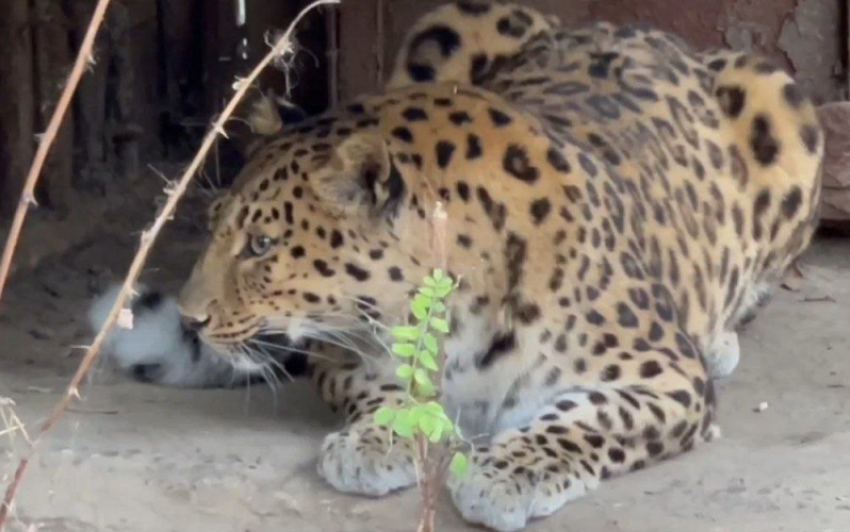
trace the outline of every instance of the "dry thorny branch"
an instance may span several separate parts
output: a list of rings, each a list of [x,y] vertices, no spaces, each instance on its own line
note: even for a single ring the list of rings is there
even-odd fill
[[[11,443],[14,443],[14,437],[20,433],[27,442],[31,442],[23,424],[14,411],[15,403],[12,399],[0,396],[0,438],[8,437]]]
[[[20,460],[0,506],[0,532],[4,527],[6,520],[11,511],[16,493],[40,442],[61,418],[74,399],[79,397],[79,387],[96,360],[102,345],[111,329],[119,318],[147,259],[152,246],[161,230],[171,217],[184,193],[220,134],[225,135],[225,126],[240,102],[263,70],[280,55],[291,52],[291,37],[295,28],[305,15],[319,6],[337,4],[341,0],[316,0],[300,12],[283,35],[246,78],[238,80],[234,85],[235,93],[208,132],[195,156],[180,178],[166,187],[167,199],[151,226],[142,233],[139,249],[133,259],[120,291],[101,329],[86,352],[64,395],[57,403],[50,414],[34,435],[28,452]],[[91,52],[91,46],[110,0],[100,0],[68,83],[61,97],[60,102],[40,147],[21,200],[22,204],[18,211],[9,238],[0,275],[0,290],[5,279],[26,209],[31,197],[47,152],[59,126]]]

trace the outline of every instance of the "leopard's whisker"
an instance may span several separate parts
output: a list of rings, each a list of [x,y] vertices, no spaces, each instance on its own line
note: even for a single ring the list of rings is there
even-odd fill
[[[309,357],[330,362],[338,362],[334,358],[311,351],[291,346],[283,346],[256,339],[252,339],[253,342],[257,342],[261,344],[282,351],[303,354]],[[276,331],[271,329],[267,331],[273,334],[285,334],[285,331]]]
[[[263,355],[263,359],[262,362],[266,365],[272,365],[278,368],[284,375],[287,378],[291,381],[295,380],[294,378],[278,360],[261,345],[256,341],[249,339],[247,342],[247,346],[254,349],[259,354]],[[279,380],[275,375],[275,378],[278,382],[280,384]]]

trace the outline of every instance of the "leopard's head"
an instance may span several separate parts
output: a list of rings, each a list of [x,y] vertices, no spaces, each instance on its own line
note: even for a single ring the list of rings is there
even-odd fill
[[[236,357],[262,348],[265,335],[286,335],[293,341],[314,338],[343,342],[346,334],[404,305],[414,277],[423,274],[411,248],[399,236],[400,230],[413,220],[422,224],[421,217],[405,205],[407,172],[416,170],[397,166],[390,135],[383,133],[376,120],[359,109],[348,117],[317,119],[268,141],[243,170],[231,190],[214,202],[208,211],[210,238],[180,294],[179,307],[185,323],[217,350]]]

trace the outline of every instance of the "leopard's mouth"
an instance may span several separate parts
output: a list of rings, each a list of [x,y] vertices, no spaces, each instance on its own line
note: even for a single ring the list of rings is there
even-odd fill
[[[261,366],[274,365],[279,362],[286,361],[294,355],[298,355],[304,348],[304,342],[294,341],[287,333],[266,331],[259,323],[252,327],[249,334],[220,333],[206,334],[182,326],[184,340],[191,345],[193,357],[200,358],[203,345],[211,348],[214,353],[226,360],[235,367],[248,370]]]
[[[213,324],[194,331],[184,329],[184,334],[190,334],[194,332],[199,341],[226,355],[239,353],[240,348],[259,336],[265,328],[262,319],[242,324],[227,323],[227,326],[219,326],[224,324],[224,320],[213,319]]]

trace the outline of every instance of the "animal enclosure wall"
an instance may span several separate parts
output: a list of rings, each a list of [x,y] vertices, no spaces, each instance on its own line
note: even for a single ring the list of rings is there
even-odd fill
[[[194,151],[206,127],[218,112],[236,77],[258,61],[267,48],[267,33],[284,29],[307,0],[113,0],[98,40],[90,71],[85,77],[50,158],[37,195],[41,207],[30,220],[17,264],[35,264],[40,258],[71,245],[97,221],[96,208],[103,199],[133,192],[132,178],[152,178],[149,162],[184,161]],[[701,48],[725,46],[762,51],[793,72],[819,104],[846,98],[847,4],[831,0],[515,0],[559,17],[570,26],[596,20],[647,23],[672,31]],[[96,2],[92,0],[3,0],[0,4],[0,90],[0,221],[6,224],[13,209],[36,147],[37,134],[45,128]],[[308,17],[298,29],[298,51],[289,74],[270,68],[262,77],[262,88],[283,94],[310,113],[320,112],[335,102],[379,89],[388,75],[401,39],[415,19],[444,0],[342,0],[340,7],[324,9]],[[235,142],[222,142],[205,173],[225,182],[242,163]]]
[[[846,60],[847,50],[846,27],[846,3],[834,0],[525,0],[519,3],[556,15],[568,26],[603,20],[618,23],[646,23],[675,33],[699,48],[727,46],[763,52],[793,72],[818,103],[836,100],[846,95]],[[386,76],[405,32],[418,17],[443,1],[437,0],[349,0],[340,6],[340,49],[344,51],[340,59],[341,96],[348,97],[377,89]]]
[[[36,194],[39,207],[29,219],[15,266],[30,265],[77,242],[96,225],[102,200],[135,194],[134,178],[158,179],[148,166],[152,162],[161,171],[163,161],[182,162],[191,156],[212,119],[221,109],[238,75],[245,74],[266,52],[268,35],[286,28],[307,0],[112,0],[97,40],[91,61],[55,143]],[[39,132],[45,130],[95,7],[97,0],[3,0],[0,4],[0,126],[0,228],[8,224],[36,148]],[[327,108],[326,13],[314,13],[299,25],[297,54],[288,77],[279,69],[267,69],[262,78],[262,88],[284,94],[311,113]],[[205,173],[219,181],[236,170],[241,162],[233,143],[222,142]]]

